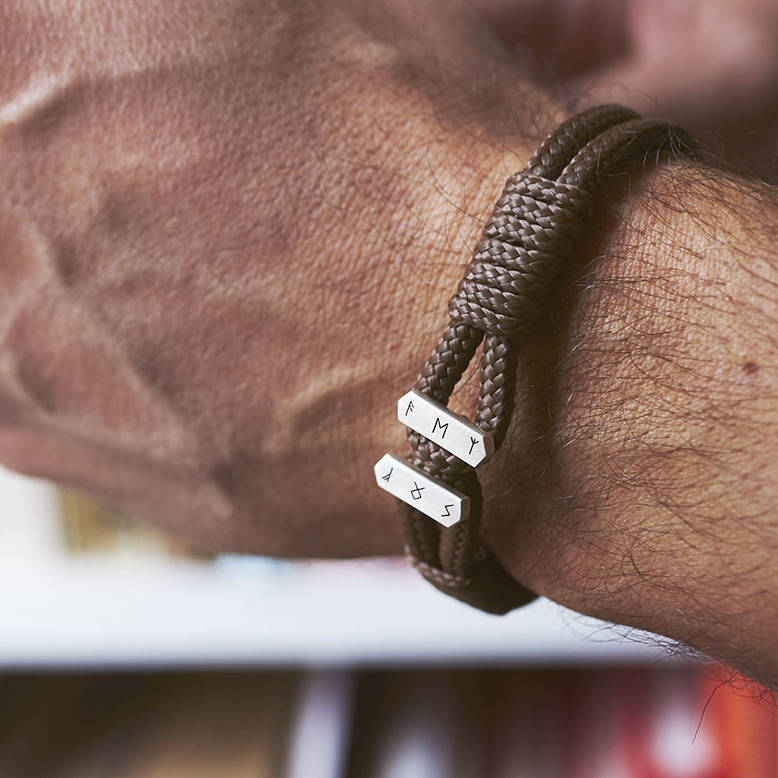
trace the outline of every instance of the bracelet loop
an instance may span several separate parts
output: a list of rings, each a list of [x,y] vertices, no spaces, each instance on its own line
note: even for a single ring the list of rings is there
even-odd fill
[[[602,105],[580,113],[561,124],[545,139],[524,169],[509,178],[449,306],[450,321],[414,386],[416,391],[445,406],[476,351],[482,345],[480,365],[481,391],[474,423],[499,449],[511,419],[516,365],[516,346],[531,333],[549,302],[563,268],[583,233],[598,182],[633,161],[668,152],[675,156],[695,154],[696,144],[684,131],[664,121],[641,119],[633,110],[615,105]],[[406,551],[411,561],[426,579],[445,593],[494,615],[505,613],[536,597],[510,576],[480,537],[482,497],[476,470],[430,437],[445,427],[445,408],[429,435],[409,428],[410,462],[419,474],[435,479],[430,488],[448,485],[468,500],[462,520],[444,528],[414,507],[420,484],[399,499],[405,519]]]

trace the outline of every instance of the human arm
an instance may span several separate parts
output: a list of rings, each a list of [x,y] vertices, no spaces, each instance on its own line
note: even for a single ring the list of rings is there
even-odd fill
[[[371,464],[386,450],[405,451],[404,431],[393,418],[394,401],[410,386],[446,321],[446,304],[505,177],[521,167],[539,139],[565,112],[464,16],[435,14],[435,6],[365,19],[351,9],[289,4],[284,11],[254,4],[127,5],[115,13],[4,6],[1,127],[0,460],[14,468],[77,486],[126,511],[161,524],[207,547],[294,556],[343,556],[401,551],[395,506],[373,483]],[[772,191],[704,169],[676,168],[655,173],[621,201],[622,217],[594,229],[582,288],[572,267],[545,338],[524,346],[512,438],[483,470],[486,538],[511,572],[524,583],[574,608],[667,633],[772,679],[770,618],[754,624],[744,605],[757,591],[765,614],[778,595],[770,586],[773,567],[743,554],[770,548],[770,494],[775,500],[773,362],[770,341]],[[472,411],[472,386],[456,396],[457,407]],[[716,424],[694,406],[715,402]],[[728,572],[743,560],[750,575]],[[706,479],[733,487],[708,490]]]
[[[554,335],[527,345],[509,454],[485,491],[505,497],[490,528],[491,542],[514,575],[535,590],[580,611],[674,637],[776,685],[776,579],[778,468],[776,461],[778,426],[776,344],[778,337],[778,197],[775,188],[697,164],[675,163],[644,175],[631,191],[602,212],[578,266],[572,268],[547,327]],[[521,530],[507,530],[510,514]],[[523,505],[510,511],[519,494]]]

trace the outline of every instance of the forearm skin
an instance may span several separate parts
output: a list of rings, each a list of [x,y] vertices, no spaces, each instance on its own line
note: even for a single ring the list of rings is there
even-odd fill
[[[738,665],[774,685],[778,677],[778,441],[778,199],[774,188],[698,165],[676,162],[644,175],[629,194],[602,211],[583,265],[572,270],[555,308],[556,339],[550,360],[531,347],[525,354],[526,372],[520,391],[535,418],[523,419],[520,400],[510,453],[499,474],[517,493],[534,495],[517,510],[500,508],[501,518],[487,529],[514,575],[538,591],[583,612],[668,635]],[[515,532],[505,530],[508,515],[515,523]]]

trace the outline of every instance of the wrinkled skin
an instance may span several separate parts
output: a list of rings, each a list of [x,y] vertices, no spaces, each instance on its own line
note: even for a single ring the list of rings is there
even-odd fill
[[[292,555],[351,555],[401,550],[394,507],[373,488],[371,466],[387,447],[403,450],[403,429],[390,418],[395,396],[407,389],[445,322],[445,302],[503,179],[523,162],[550,114],[552,101],[528,83],[486,29],[467,10],[437,2],[363,7],[359,4],[199,2],[72,5],[5,3],[0,11],[3,63],[0,82],[0,462],[83,489],[134,515],[154,521],[204,547]]]

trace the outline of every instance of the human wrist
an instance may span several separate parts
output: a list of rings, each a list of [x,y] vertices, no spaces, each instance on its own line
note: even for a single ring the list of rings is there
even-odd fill
[[[401,452],[407,449],[406,429],[395,420],[396,399],[414,386],[425,359],[433,349],[448,321],[448,302],[455,291],[482,231],[507,178],[525,166],[538,140],[516,131],[510,138],[482,135],[476,140],[469,131],[460,134],[455,131],[424,146],[425,154],[416,159],[405,159],[406,173],[420,204],[412,215],[420,227],[412,245],[403,243],[403,248],[389,257],[394,269],[386,276],[381,298],[387,302],[377,314],[386,324],[368,346],[376,372],[383,377],[373,399],[377,402],[372,415],[374,433],[369,442],[371,458],[381,448]],[[458,386],[448,406],[453,410],[472,419],[478,402],[478,380],[464,380]],[[397,522],[396,507],[376,490],[368,499],[376,515],[388,514],[390,521]],[[544,109],[549,117],[555,111],[549,100]],[[539,126],[551,125],[553,121],[538,117]],[[474,359],[469,369],[474,376],[478,366]]]
[[[643,119],[623,106],[603,105],[583,111],[558,125],[541,143],[524,169],[509,177],[449,307],[450,320],[420,374],[414,389],[445,406],[480,345],[480,397],[474,421],[482,434],[491,434],[497,450],[503,441],[513,406],[516,348],[542,335],[544,318],[574,246],[579,248],[581,234],[596,186],[630,160],[664,149],[675,149],[680,155],[693,153],[695,142],[681,129],[660,120]],[[492,613],[506,613],[534,596],[506,572],[483,539],[481,488],[463,439],[463,449],[444,439],[449,423],[466,435],[461,422],[449,415],[444,425],[439,419],[447,413],[441,405],[425,424],[418,412],[409,419],[412,470],[395,459],[396,468],[382,462],[375,466],[377,484],[402,500],[408,554],[425,578],[451,596]],[[441,529],[426,518],[441,519],[451,516],[447,502],[460,504],[452,521],[439,521],[449,529]],[[401,415],[401,421],[417,406],[429,405],[429,400],[419,396]],[[422,471],[438,478],[461,493],[445,492]],[[428,487],[427,500],[421,492]]]

